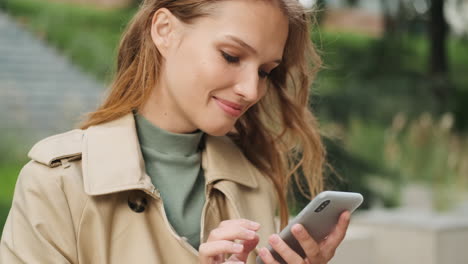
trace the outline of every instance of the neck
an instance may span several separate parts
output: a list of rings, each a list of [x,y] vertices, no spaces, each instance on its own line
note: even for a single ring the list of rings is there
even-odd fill
[[[160,128],[173,133],[184,134],[192,133],[198,130],[198,129],[195,125],[188,121],[188,119],[176,106],[171,96],[167,93],[167,89],[158,85],[153,89],[149,98],[138,111],[138,112],[154,125]]]

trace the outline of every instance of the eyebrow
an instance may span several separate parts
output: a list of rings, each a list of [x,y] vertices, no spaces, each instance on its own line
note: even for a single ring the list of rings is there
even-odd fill
[[[258,54],[258,52],[251,46],[247,44],[247,43],[240,39],[232,35],[226,35],[227,38],[235,42],[251,52],[251,53],[256,54]],[[280,59],[273,61],[279,64],[281,64],[282,60]]]

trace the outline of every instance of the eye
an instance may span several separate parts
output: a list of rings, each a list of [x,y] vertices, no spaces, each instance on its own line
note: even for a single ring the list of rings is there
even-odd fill
[[[258,73],[259,77],[262,79],[268,78],[270,75],[271,74],[267,72],[262,70],[259,70]]]
[[[227,53],[223,51],[221,51],[221,53],[225,60],[229,63],[238,63],[239,61],[239,57],[235,57],[230,55]]]

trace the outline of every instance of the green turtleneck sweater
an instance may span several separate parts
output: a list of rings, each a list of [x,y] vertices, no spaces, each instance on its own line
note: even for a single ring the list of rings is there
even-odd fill
[[[199,150],[200,143],[203,133],[199,131],[189,134],[175,134],[157,127],[151,123],[141,115],[136,113],[135,118],[138,137],[145,164],[146,172],[151,178],[153,183],[160,193],[163,200],[165,210],[169,221],[175,230],[181,237],[185,237],[190,244],[197,250],[200,243],[200,224],[202,209],[205,201],[204,188],[204,175],[201,165],[201,154]]]

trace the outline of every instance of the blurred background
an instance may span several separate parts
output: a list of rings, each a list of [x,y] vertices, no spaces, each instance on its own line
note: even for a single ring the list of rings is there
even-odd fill
[[[338,251],[333,263],[445,263],[467,263],[468,253],[463,247],[468,238],[468,0],[302,0],[307,4],[314,5],[316,25],[310,34],[324,61],[324,66],[312,87],[312,107],[319,117],[331,167],[327,173],[327,189],[362,192],[365,202],[354,218],[345,241]],[[139,0],[0,0],[0,232],[8,213],[18,172],[27,160],[26,154],[34,142],[47,136],[69,130],[83,113],[93,110],[102,98],[104,90],[112,77],[118,40],[125,26],[137,9]],[[294,186],[296,202],[291,204],[294,214],[308,202]]]

